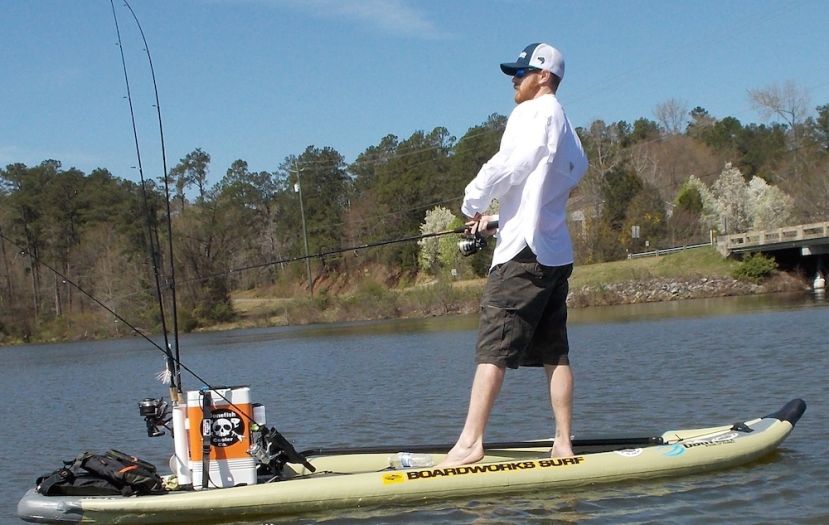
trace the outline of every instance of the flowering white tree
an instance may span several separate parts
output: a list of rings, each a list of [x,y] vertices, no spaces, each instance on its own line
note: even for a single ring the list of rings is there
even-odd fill
[[[795,200],[777,187],[768,185],[765,180],[758,177],[753,177],[748,185],[750,212],[752,220],[751,229],[758,230],[778,228],[785,225],[790,218]]]
[[[713,183],[710,189],[701,181],[692,175],[686,184],[687,187],[696,189],[701,197],[702,205],[700,220],[707,228],[713,228],[726,233],[742,232],[750,230],[776,228],[785,225],[791,216],[794,203],[792,198],[777,187],[768,185],[765,180],[754,176],[747,184],[740,170],[727,163],[717,180]]]
[[[430,237],[418,240],[419,249],[418,260],[420,268],[427,273],[435,273],[439,267],[443,259],[442,254],[445,250],[444,244],[447,244],[442,237]],[[439,206],[426,212],[424,221],[420,228],[422,234],[437,233],[452,228],[452,224],[459,220],[447,209]]]
[[[719,214],[721,230],[726,233],[730,233],[747,231],[751,222],[749,216],[749,196],[747,184],[739,169],[733,167],[728,162],[719,177],[712,185],[711,189],[714,196]]]

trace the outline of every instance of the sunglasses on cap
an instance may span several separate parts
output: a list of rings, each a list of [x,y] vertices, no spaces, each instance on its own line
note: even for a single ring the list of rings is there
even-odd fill
[[[541,69],[533,67],[528,67],[526,68],[521,68],[514,71],[513,77],[521,79],[531,73],[540,72]]]

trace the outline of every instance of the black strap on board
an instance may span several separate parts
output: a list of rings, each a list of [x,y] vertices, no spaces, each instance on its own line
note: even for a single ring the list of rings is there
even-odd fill
[[[209,472],[212,431],[212,423],[210,407],[212,403],[211,395],[209,390],[201,390],[202,400],[202,415],[203,417],[201,425],[202,443],[202,488],[207,490],[209,479]]]

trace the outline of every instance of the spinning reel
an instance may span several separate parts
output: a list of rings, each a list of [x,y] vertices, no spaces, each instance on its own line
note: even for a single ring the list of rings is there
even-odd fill
[[[487,242],[481,231],[477,231],[474,233],[464,233],[461,240],[458,243],[458,249],[463,256],[471,256],[487,247]],[[493,231],[498,228],[499,225],[497,220],[490,220],[487,224],[487,231]]]
[[[302,465],[311,472],[315,472],[316,468],[307,460],[304,454],[297,452],[293,445],[274,427],[259,427],[259,435],[248,451],[259,463],[260,473],[268,473],[273,476],[272,480],[281,479],[283,466],[288,462]]]
[[[149,437],[157,437],[165,434],[164,429],[171,430],[168,424],[171,420],[170,411],[166,402],[161,398],[146,398],[138,403],[140,415],[144,417],[147,429],[147,433]]]
[[[465,234],[462,239],[458,243],[458,248],[460,253],[464,256],[470,256],[487,247],[486,239],[479,233],[473,234]]]

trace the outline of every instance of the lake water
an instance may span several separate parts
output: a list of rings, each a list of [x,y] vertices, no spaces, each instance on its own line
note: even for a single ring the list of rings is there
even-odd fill
[[[571,358],[576,376],[574,433],[579,437],[658,434],[667,429],[721,424],[766,415],[796,396],[805,399],[809,409],[778,452],[754,464],[718,472],[670,479],[592,486],[572,490],[438,502],[413,507],[331,512],[282,522],[299,523],[444,523],[449,524],[522,523],[829,523],[829,456],[823,453],[829,433],[827,378],[829,374],[829,301],[811,294],[732,298],[571,310]],[[182,337],[182,361],[212,385],[249,384],[255,401],[266,404],[269,421],[300,449],[316,447],[453,442],[463,424],[472,374],[476,319],[470,316],[431,319],[245,330]],[[0,483],[0,523],[16,523],[15,504],[37,476],[51,471],[81,452],[117,448],[163,466],[172,448],[170,437],[148,438],[136,404],[142,398],[166,395],[166,388],[153,378],[165,364],[161,353],[139,338],[125,340],[0,348],[5,371],[0,380],[2,430],[0,452],[6,463]],[[542,370],[524,369],[509,372],[488,428],[488,441],[533,439],[551,436],[553,431]],[[202,387],[193,378],[184,376],[185,390]]]

